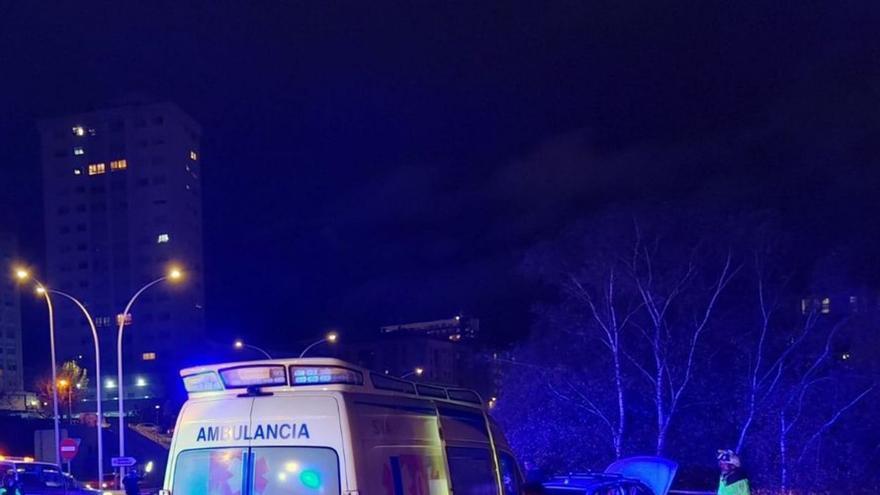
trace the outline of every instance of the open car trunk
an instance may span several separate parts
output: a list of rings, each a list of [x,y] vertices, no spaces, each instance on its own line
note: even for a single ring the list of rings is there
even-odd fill
[[[677,463],[668,459],[652,456],[640,456],[617,460],[604,471],[609,474],[616,474],[628,478],[639,480],[651,489],[655,495],[666,495],[670,489],[678,467]]]

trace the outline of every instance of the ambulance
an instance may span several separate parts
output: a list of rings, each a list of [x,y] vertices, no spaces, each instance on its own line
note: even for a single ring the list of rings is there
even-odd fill
[[[520,495],[522,475],[510,448],[497,425],[486,412],[479,394],[469,390],[416,383],[364,369],[330,357],[239,362],[188,368],[180,372],[189,397],[179,415],[170,450],[162,495]]]

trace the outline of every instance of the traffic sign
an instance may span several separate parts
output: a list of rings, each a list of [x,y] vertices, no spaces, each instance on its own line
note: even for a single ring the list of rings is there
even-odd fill
[[[132,457],[111,457],[111,463],[112,467],[128,467],[135,466],[137,463],[136,459]]]
[[[62,440],[59,447],[61,459],[65,462],[69,462],[78,454],[80,440],[68,437]]]

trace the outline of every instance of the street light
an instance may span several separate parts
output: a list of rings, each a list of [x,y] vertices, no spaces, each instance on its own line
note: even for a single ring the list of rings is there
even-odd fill
[[[63,390],[66,389],[68,397],[68,424],[71,425],[72,423],[72,387],[70,387],[69,381],[65,379],[61,379],[58,383],[58,387]]]
[[[43,296],[47,304],[49,320],[50,346],[51,372],[53,403],[53,410],[55,451],[55,459],[59,461],[60,453],[60,420],[59,416],[57,382],[55,342],[54,313],[52,302],[49,293],[41,282],[31,275],[27,268],[20,267],[14,269],[15,276],[21,283],[29,279],[33,281],[37,288],[37,292]]]
[[[299,356],[300,359],[304,357],[309,350],[313,347],[326,342],[329,343],[335,343],[338,339],[338,334],[335,332],[329,332],[325,337],[309,345],[303,350]]]
[[[414,369],[406,373],[399,378],[406,378],[410,376],[415,375],[420,377],[424,373],[424,369],[421,367],[415,367]]]
[[[83,303],[68,293],[49,288],[48,292],[64,297],[73,302],[81,311],[84,315],[88,323],[92,333],[95,351],[95,363],[96,403],[98,423],[97,428],[98,479],[103,481],[103,437],[102,433],[103,423],[103,413],[102,408],[100,354],[99,338],[93,318]],[[80,388],[81,384],[77,383],[75,387]],[[43,287],[42,291],[47,291]]]
[[[233,346],[236,350],[240,350],[246,348],[252,349],[257,351],[265,355],[267,359],[272,359],[272,356],[268,352],[261,348],[256,346],[244,343],[242,339],[235,339]]]
[[[122,314],[118,316],[117,361],[118,412],[119,456],[124,458],[125,454],[125,430],[124,407],[123,359],[123,354],[122,349],[124,328],[132,305],[141,294],[148,289],[164,281],[168,280],[176,282],[183,278],[183,273],[178,267],[172,267],[167,274],[152,281],[146,284],[137,291],[128,302]],[[124,474],[125,468],[120,467],[120,480]]]

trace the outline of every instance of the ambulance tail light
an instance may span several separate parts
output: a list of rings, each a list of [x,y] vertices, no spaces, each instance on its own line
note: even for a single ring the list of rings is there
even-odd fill
[[[290,367],[291,379],[291,386],[298,386],[320,385],[335,384],[342,384],[363,385],[364,381],[363,374],[358,371],[338,366],[301,366],[295,365]]]
[[[216,391],[221,391],[224,389],[223,384],[220,379],[214,371],[209,371],[186,376],[183,377],[184,384],[186,391],[190,393]]]
[[[252,366],[243,366],[219,370],[224,385],[228,388],[244,388],[266,386],[279,386],[287,385],[287,379],[285,367],[282,365],[256,365]]]

